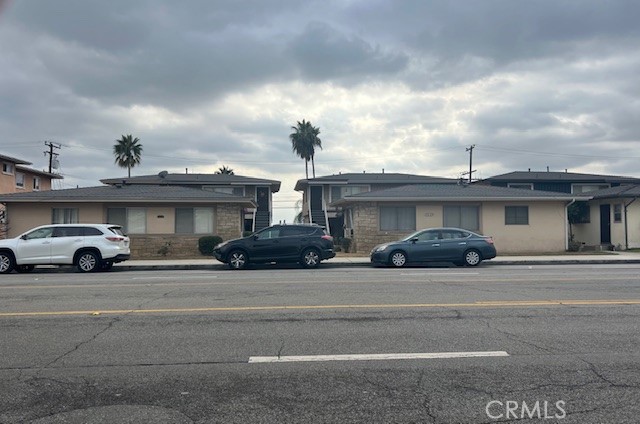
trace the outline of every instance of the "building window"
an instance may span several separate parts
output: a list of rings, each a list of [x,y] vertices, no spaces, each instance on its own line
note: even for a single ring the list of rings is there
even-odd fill
[[[39,191],[40,189],[40,182],[41,182],[39,177],[34,176],[33,179],[33,190],[35,191]]]
[[[479,206],[444,206],[444,227],[454,227],[466,229],[472,231],[479,231]]]
[[[614,212],[614,223],[621,223],[622,221],[622,205],[620,204],[614,204],[614,208],[613,206]]]
[[[380,221],[380,231],[408,231],[415,230],[416,226],[416,210],[415,206],[403,207],[382,206],[379,211]]]
[[[505,225],[529,225],[529,206],[505,206]]]
[[[231,194],[237,196],[245,196],[245,191],[243,186],[234,186],[236,187],[228,186],[203,186],[203,190],[207,191],[211,191],[215,193]]]
[[[79,222],[78,218],[79,212],[77,208],[53,208],[52,211],[52,224],[74,224]]]
[[[12,163],[7,162],[3,162],[2,165],[2,171],[4,174],[8,174],[13,175],[14,171],[14,167]]]
[[[176,208],[175,219],[175,232],[179,234],[211,234],[215,231],[213,229],[214,223],[214,212],[213,208]]]
[[[107,208],[107,222],[110,224],[120,225],[125,229],[125,233],[134,234],[146,234],[146,208]]]
[[[608,184],[572,184],[572,192],[573,194],[577,194],[591,192],[603,189],[609,188],[611,186]]]
[[[533,190],[533,184],[531,183],[509,183],[507,186],[510,188],[522,189]]]
[[[25,175],[22,173],[16,173],[15,177],[16,183],[16,187],[20,188],[24,188],[25,186]]]
[[[353,195],[370,191],[369,186],[331,186],[331,203],[342,198]]]

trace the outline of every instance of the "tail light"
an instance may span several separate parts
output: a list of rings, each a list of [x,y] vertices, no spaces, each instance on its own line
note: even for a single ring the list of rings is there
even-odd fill
[[[324,235],[320,237],[323,238],[321,239],[327,240],[333,243],[333,237],[329,235]]]
[[[125,240],[125,238],[124,237],[114,236],[109,236],[105,238],[112,242],[120,242]]]
[[[492,237],[485,237],[485,241],[489,244],[494,244],[494,241]]]

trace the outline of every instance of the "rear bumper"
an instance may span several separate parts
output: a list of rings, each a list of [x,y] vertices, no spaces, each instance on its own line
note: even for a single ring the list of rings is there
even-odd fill
[[[104,261],[112,262],[116,263],[125,261],[130,259],[130,254],[119,254],[114,257],[110,258],[103,258]]]
[[[322,254],[322,260],[330,259],[336,256],[334,249],[323,249]]]

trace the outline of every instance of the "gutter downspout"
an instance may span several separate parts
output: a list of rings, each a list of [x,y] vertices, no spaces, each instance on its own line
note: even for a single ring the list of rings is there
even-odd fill
[[[569,251],[569,239],[570,235],[569,232],[569,227],[568,208],[577,201],[575,200],[577,199],[572,199],[565,207],[565,251]]]
[[[632,201],[628,203],[624,203],[624,208],[625,234],[625,250],[629,250],[628,233],[628,223],[627,216],[628,206],[629,206],[635,202],[638,198],[639,197],[635,197]]]

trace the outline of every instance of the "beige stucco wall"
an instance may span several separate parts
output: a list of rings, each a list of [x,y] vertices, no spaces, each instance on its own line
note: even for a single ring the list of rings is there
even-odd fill
[[[492,236],[495,241],[499,254],[522,253],[540,253],[565,251],[566,245],[565,202],[486,202],[482,203],[472,202],[467,204],[480,206],[480,233]],[[354,220],[354,232],[352,248],[359,253],[367,254],[377,244],[397,240],[409,234],[412,231],[397,232],[379,231],[379,204],[375,202],[364,202],[352,205]],[[416,205],[416,228],[420,229],[444,226],[443,203],[422,203]],[[529,206],[529,225],[505,225],[505,206]],[[393,203],[398,206],[404,203]],[[414,205],[405,202],[404,205]]]
[[[603,204],[609,204],[611,208],[611,243],[617,248],[622,249],[626,249],[624,204],[629,202],[633,199],[602,199],[590,201],[590,222],[585,224],[577,224],[573,226],[574,236],[575,240],[589,246],[596,246],[601,244],[601,239],[600,206]],[[627,211],[627,228],[629,248],[640,248],[640,201],[635,201],[628,206]],[[622,215],[621,222],[615,222],[614,215],[614,204],[621,204]]]
[[[565,202],[486,202],[482,204],[481,221],[481,233],[493,237],[499,254],[520,253],[536,253],[559,252],[565,251],[567,227],[566,225]],[[529,206],[529,225],[505,225],[505,210],[505,206]]]
[[[8,237],[15,237],[34,227],[51,223],[53,208],[78,208],[78,216],[79,222],[89,223],[104,222],[104,212],[101,204],[91,204],[81,205],[73,203],[46,204],[30,203],[10,203],[7,207],[7,217],[9,230]]]

